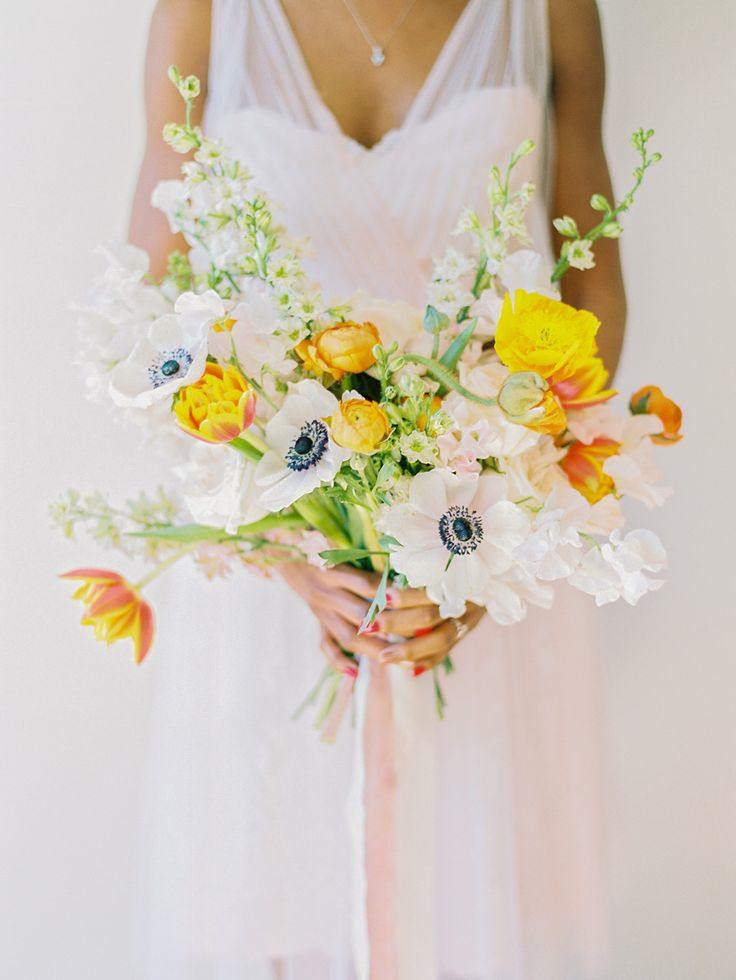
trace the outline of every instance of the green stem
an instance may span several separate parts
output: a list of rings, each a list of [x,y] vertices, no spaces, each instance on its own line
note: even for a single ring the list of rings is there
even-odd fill
[[[414,363],[422,365],[433,377],[446,387],[454,390],[470,401],[485,406],[495,406],[498,401],[494,398],[484,398],[470,391],[461,384],[452,373],[435,361],[422,355],[416,354],[404,354],[405,360]]]
[[[200,542],[196,542],[181,547],[176,553],[167,559],[159,563],[145,576],[134,585],[135,589],[140,590],[154,580],[167,569],[196,548]]]

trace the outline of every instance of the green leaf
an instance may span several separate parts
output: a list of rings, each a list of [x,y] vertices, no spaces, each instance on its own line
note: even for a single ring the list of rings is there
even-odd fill
[[[223,541],[233,537],[222,529],[198,524],[188,524],[179,526],[165,525],[148,528],[142,531],[126,532],[126,536],[167,541],[187,542],[208,541]]]
[[[438,362],[419,354],[406,354],[406,360],[413,363],[421,364],[437,380],[443,385],[456,391],[468,400],[486,406],[494,406],[498,401],[494,398],[485,398],[477,395],[466,388],[456,379],[454,375]]]
[[[386,562],[378,589],[358,630],[359,634],[365,631],[374,621],[377,615],[385,609],[387,604],[386,593],[390,566],[389,562]]]
[[[335,565],[348,563],[375,555],[388,556],[388,551],[379,551],[362,548],[346,548],[342,549],[332,549],[320,552],[320,557],[331,567]]]
[[[305,528],[309,526],[305,520],[297,514],[269,514],[263,518],[250,524],[242,525],[237,528],[237,535],[241,537],[255,534],[260,535],[276,528],[285,529],[298,529]]]
[[[454,340],[439,360],[440,363],[450,370],[454,370],[461,356],[470,340],[477,325],[477,318],[475,316]]]

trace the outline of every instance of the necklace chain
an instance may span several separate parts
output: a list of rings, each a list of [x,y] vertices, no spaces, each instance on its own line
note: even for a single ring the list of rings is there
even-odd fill
[[[408,0],[384,40],[380,42],[376,39],[357,9],[353,0],[343,0],[344,4],[371,50],[371,61],[374,66],[380,67],[385,61],[387,47],[407,19],[417,0]]]

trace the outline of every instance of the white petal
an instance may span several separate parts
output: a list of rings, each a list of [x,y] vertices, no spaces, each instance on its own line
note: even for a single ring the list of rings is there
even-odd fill
[[[448,507],[447,481],[449,477],[439,470],[431,470],[416,475],[411,482],[409,492],[410,503],[415,509],[428,517],[439,520]]]

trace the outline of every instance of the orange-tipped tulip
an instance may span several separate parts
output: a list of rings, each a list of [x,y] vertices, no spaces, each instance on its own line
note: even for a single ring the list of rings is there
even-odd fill
[[[85,607],[81,623],[93,627],[95,638],[109,645],[119,640],[129,638],[133,639],[135,663],[141,663],[150,649],[154,633],[154,617],[152,608],[132,585],[117,573],[103,569],[81,568],[64,573],[60,577],[82,583],[73,595],[73,599],[79,599]]]
[[[679,406],[665,395],[658,386],[645,386],[637,391],[631,398],[629,405],[632,414],[651,414],[656,416],[663,422],[663,432],[651,435],[652,442],[662,445],[668,445],[678,442],[683,437],[680,431],[682,420],[682,411]]]
[[[589,445],[579,442],[572,443],[560,464],[573,488],[577,490],[593,505],[607,495],[615,491],[614,481],[603,469],[606,460],[619,452],[620,444],[611,439],[597,438]]]
[[[252,424],[255,415],[256,403],[255,393],[245,378],[235,367],[208,362],[202,377],[196,382],[180,389],[174,405],[174,412],[179,426],[186,432],[203,441],[211,443],[225,443],[235,439]]]

